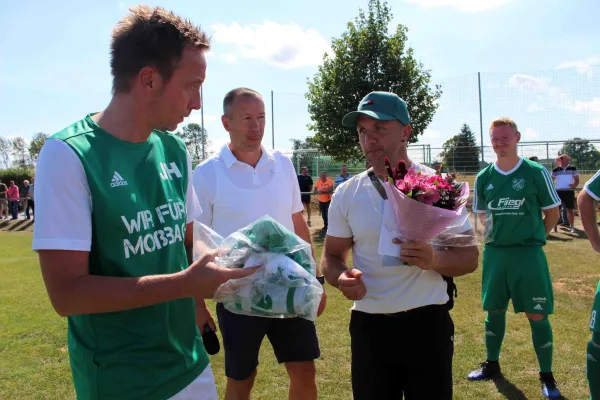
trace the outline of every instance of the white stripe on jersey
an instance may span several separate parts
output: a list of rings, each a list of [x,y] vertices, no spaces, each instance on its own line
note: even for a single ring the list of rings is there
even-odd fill
[[[548,171],[545,168],[541,170],[548,190],[548,192],[555,203],[561,203],[561,201],[552,183],[552,179]]]
[[[584,186],[584,189],[586,193],[587,193],[593,198],[597,201],[600,201],[600,197],[589,188],[587,187],[600,176],[600,170],[598,170],[593,177],[588,180]]]
[[[477,180],[479,177],[478,175],[475,179],[474,183],[473,194],[473,211],[477,213],[483,213],[487,211],[485,210],[481,210],[477,209],[478,200],[477,195]]]

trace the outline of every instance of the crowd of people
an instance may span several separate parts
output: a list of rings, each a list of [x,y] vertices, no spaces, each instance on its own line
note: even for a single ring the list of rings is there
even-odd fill
[[[30,220],[34,212],[34,184],[32,179],[31,185],[28,180],[24,180],[21,189],[12,179],[7,186],[5,183],[0,182],[0,220],[9,219],[9,211],[11,215],[10,220],[18,220],[19,212],[20,207],[25,213],[24,219]]]
[[[49,138],[40,153],[37,169],[37,209],[33,248],[39,255],[42,275],[52,305],[58,314],[68,318],[68,347],[75,390],[79,399],[216,400],[215,372],[227,378],[225,399],[249,399],[253,390],[262,342],[268,337],[278,362],[284,365],[289,377],[289,399],[318,399],[315,360],[322,355],[314,321],[300,318],[273,319],[232,313],[217,304],[216,321],[205,301],[225,282],[256,273],[256,268],[227,269],[216,264],[214,250],[193,261],[193,225],[197,220],[224,237],[267,214],[311,245],[311,233],[303,212],[312,194],[317,195],[326,233],[322,260],[317,260],[316,277],[353,302],[350,321],[351,363],[349,374],[354,399],[451,399],[453,394],[452,369],[455,330],[451,315],[448,279],[473,273],[479,265],[478,245],[439,246],[426,242],[392,240],[401,255],[385,259],[379,252],[385,200],[379,187],[386,177],[384,156],[393,163],[404,159],[410,169],[433,175],[436,171],[408,158],[407,149],[412,127],[407,103],[395,93],[371,92],[339,122],[357,134],[369,170],[351,177],[344,171],[333,180],[323,173],[313,182],[305,167],[298,177],[288,156],[262,146],[266,110],[261,94],[247,88],[235,88],[224,96],[222,122],[231,139],[218,153],[193,169],[183,141],[165,131],[173,131],[186,115],[202,107],[199,89],[206,77],[208,36],[190,22],[161,8],[137,6],[114,27],[111,44],[112,99],[103,112],[91,113]],[[499,358],[509,301],[528,318],[539,365],[542,394],[549,399],[561,396],[552,371],[553,339],[549,317],[554,311],[552,284],[543,247],[559,216],[560,197],[546,168],[516,155],[520,135],[515,121],[504,117],[490,123],[490,137],[498,160],[479,173],[475,182],[474,207],[483,222],[494,221],[483,250],[483,308],[485,312],[486,361],[467,377],[471,380],[492,379],[500,373]],[[600,399],[600,328],[594,317],[600,309],[600,297],[597,292],[591,327],[594,333],[587,352],[588,379],[593,398]],[[213,372],[202,337],[218,328],[222,334],[226,370]],[[582,218],[595,250],[600,251],[600,236],[587,197],[581,198]],[[466,214],[458,216],[452,230],[464,236],[476,235]],[[586,196],[599,201],[598,178],[586,184]],[[318,315],[326,309],[327,295],[323,294]],[[351,250],[354,266],[347,266]],[[556,173],[557,182],[568,174]]]

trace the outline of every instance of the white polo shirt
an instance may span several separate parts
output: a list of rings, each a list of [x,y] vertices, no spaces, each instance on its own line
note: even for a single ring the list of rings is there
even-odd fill
[[[193,184],[202,210],[197,220],[210,227],[224,238],[267,214],[293,232],[292,214],[303,211],[297,177],[290,159],[279,151],[262,148],[262,155],[255,168],[237,160],[226,143],[218,154],[206,160],[195,168],[193,176]]]
[[[373,185],[367,173],[363,172],[338,187],[334,193],[329,210],[329,223],[327,235],[344,238],[353,238],[352,254],[354,267],[363,272],[362,278],[367,288],[367,294],[363,299],[354,302],[352,309],[369,313],[394,313],[434,304],[445,304],[448,300],[447,285],[440,274],[434,271],[425,271],[415,266],[406,266],[402,265],[390,266],[386,259],[378,251],[381,232],[384,201]],[[468,219],[462,216],[457,219],[457,232],[464,232],[472,228]],[[435,174],[434,170],[414,162],[411,168],[427,174]]]

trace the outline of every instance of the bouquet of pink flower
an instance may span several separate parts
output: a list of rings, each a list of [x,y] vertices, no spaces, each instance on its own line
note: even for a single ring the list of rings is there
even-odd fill
[[[457,220],[461,215],[467,218],[463,213],[469,194],[469,187],[467,182],[456,182],[454,174],[443,177],[439,175],[427,175],[407,169],[405,161],[399,161],[396,168],[392,168],[386,157],[385,162],[387,172],[389,177],[387,182],[383,185],[394,212],[395,222],[394,227],[400,238],[406,240],[432,242],[443,232],[461,224],[457,224]],[[444,235],[447,240],[450,235]]]

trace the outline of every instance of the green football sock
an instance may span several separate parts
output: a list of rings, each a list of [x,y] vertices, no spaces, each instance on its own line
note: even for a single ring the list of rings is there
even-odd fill
[[[506,320],[506,312],[488,312],[485,322],[485,333],[487,356],[487,361],[498,361],[503,340],[505,334]]]
[[[529,320],[531,326],[533,343],[538,360],[540,369],[540,372],[552,372],[553,338],[552,329],[547,315],[543,320],[537,321]]]
[[[593,344],[595,343],[600,346],[600,333],[597,332],[593,334],[592,340],[588,343],[587,352],[587,377],[589,384],[591,397],[590,400],[600,400],[600,347]]]

